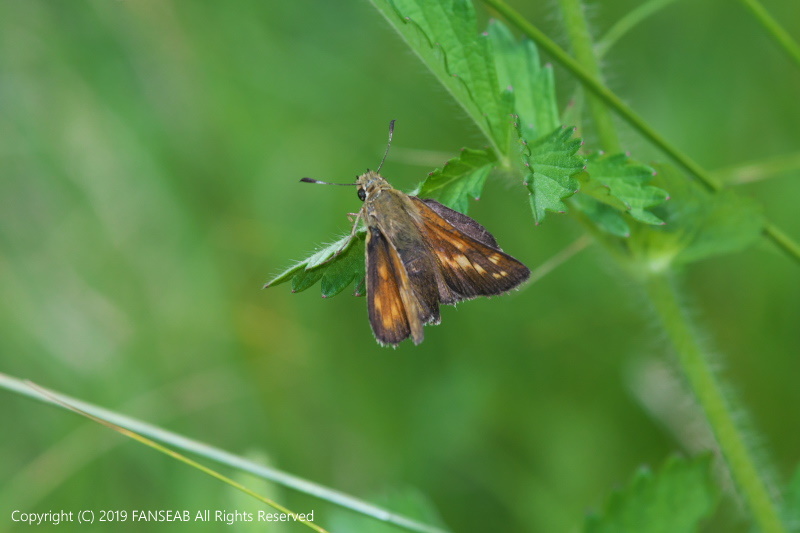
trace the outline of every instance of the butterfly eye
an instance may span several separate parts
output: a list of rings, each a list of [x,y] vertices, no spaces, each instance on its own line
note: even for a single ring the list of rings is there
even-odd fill
[[[366,197],[366,191],[362,188],[358,188],[357,192],[358,196],[361,201],[365,201]]]

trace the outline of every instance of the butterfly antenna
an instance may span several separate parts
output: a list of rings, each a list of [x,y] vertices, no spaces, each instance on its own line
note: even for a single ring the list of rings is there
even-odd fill
[[[354,186],[358,184],[354,182],[352,183],[332,183],[314,179],[309,177],[305,177],[300,179],[301,182],[321,184],[331,185],[348,186]]]
[[[387,144],[386,150],[382,159],[376,172],[379,173],[385,161],[388,154],[392,139],[395,121],[396,120],[391,120],[389,126],[389,136]]]

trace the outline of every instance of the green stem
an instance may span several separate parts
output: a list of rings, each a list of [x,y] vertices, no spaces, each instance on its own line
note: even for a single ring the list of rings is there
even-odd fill
[[[689,317],[679,302],[676,289],[666,275],[654,274],[645,282],[647,291],[660,321],[674,347],[680,365],[699,404],[703,410],[738,489],[763,533],[779,533],[785,531],[780,519],[779,511],[769,495],[765,481],[760,476],[752,455],[746,445],[742,434],[735,424],[730,403],[725,396],[709,361],[709,357],[701,347]]]
[[[783,231],[772,223],[773,222],[766,221],[763,231],[772,241],[787,253],[797,258],[800,258],[800,245],[796,242]]]
[[[644,282],[648,293],[663,326],[673,344],[683,371],[710,425],[738,488],[762,531],[766,533],[778,533],[784,531],[778,510],[771,498],[740,432],[734,422],[731,408],[712,369],[708,356],[701,347],[688,317],[679,303],[676,290],[665,275],[653,274]],[[632,119],[650,133],[651,140],[660,138],[637,116],[627,109],[612,92],[598,82],[599,69],[592,47],[592,42],[582,10],[581,0],[560,0],[577,62],[558,49],[560,55],[575,67],[573,74],[579,73],[595,88],[594,93],[609,104],[629,114]],[[601,143],[609,150],[618,150],[618,138],[609,114],[598,99],[592,97],[589,101]],[[661,144],[691,172],[701,178],[709,189],[716,191],[722,188],[705,171],[662,140]],[[541,37],[545,37],[522,19],[518,19]],[[485,0],[498,8],[499,0]],[[554,51],[555,43],[547,51]]]
[[[800,152],[782,155],[758,161],[753,161],[717,170],[713,172],[715,176],[727,185],[737,185],[762,181],[773,178],[779,175],[788,173],[794,171],[800,170]]]
[[[795,63],[800,67],[800,46],[790,35],[766,10],[757,0],[741,0],[741,2],[757,19],[771,36]]]
[[[594,78],[573,58],[546,35],[525,19],[502,0],[482,0],[495,9],[524,34],[535,42],[573,75],[591,92],[610,107],[621,117],[659,148],[668,156],[691,175],[695,176],[702,185],[712,192],[720,191],[722,186],[706,171],[692,159],[666,140],[652,128],[614,93]],[[764,230],[764,235],[800,264],[800,246],[787,235],[771,223],[766,223]]]
[[[718,191],[722,187],[708,173],[688,156],[670,143],[651,127],[613,92],[597,80],[579,63],[545,34],[525,19],[502,0],[482,0],[487,4],[494,8],[515,26],[548,53],[582,83],[584,87],[605,103],[643,135],[657,146],[678,164],[695,177],[710,191]]]
[[[668,5],[675,2],[677,0],[651,0],[641,4],[630,11],[616,22],[597,43],[597,56],[602,58],[615,43],[632,29],[643,21]]]
[[[38,386],[33,387],[27,382],[0,372],[0,388],[66,409],[73,408],[135,433],[238,470],[249,473],[288,488],[352,511],[407,530],[423,533],[447,533],[444,529],[419,522],[338,491],[315,483],[286,472],[262,465],[226,451],[166,430],[162,428],[93,404]]]
[[[602,80],[599,66],[594,52],[592,39],[584,13],[584,9],[581,0],[560,0],[565,22],[575,57],[593,79]],[[621,151],[618,135],[609,109],[595,96],[590,96],[588,102],[600,144],[603,149],[614,154]]]

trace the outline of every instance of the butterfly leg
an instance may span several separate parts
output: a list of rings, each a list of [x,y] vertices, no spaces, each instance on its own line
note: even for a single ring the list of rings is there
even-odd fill
[[[359,223],[362,216],[361,212],[355,214],[354,213],[355,217],[352,229],[349,236],[345,239],[342,245],[333,254],[320,264],[326,264],[330,262],[335,260],[338,256],[348,248],[353,240],[358,229]]]
[[[341,253],[346,250],[352,241],[356,234],[361,216],[361,210],[357,213],[348,213],[348,219],[350,216],[354,216],[352,229],[350,235],[345,241],[343,245],[334,253],[328,261],[329,261],[335,258]]]

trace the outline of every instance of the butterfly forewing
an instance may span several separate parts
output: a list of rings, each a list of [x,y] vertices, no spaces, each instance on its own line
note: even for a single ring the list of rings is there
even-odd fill
[[[370,323],[376,338],[382,344],[395,345],[412,335],[413,328],[414,340],[417,345],[422,339],[422,325],[415,314],[416,308],[413,302],[408,302],[408,295],[404,297],[403,292],[408,290],[408,278],[398,255],[378,228],[372,226],[367,233],[367,252],[366,271],[368,310]]]
[[[443,283],[439,287],[441,302],[447,304],[476,297],[502,294],[518,286],[529,278],[530,272],[522,263],[500,250],[492,236],[483,227],[464,215],[455,218],[447,211],[452,211],[439,204],[437,208],[432,208],[429,202],[413,198],[422,218],[421,228],[438,262]],[[455,224],[445,219],[440,213],[445,213]]]

